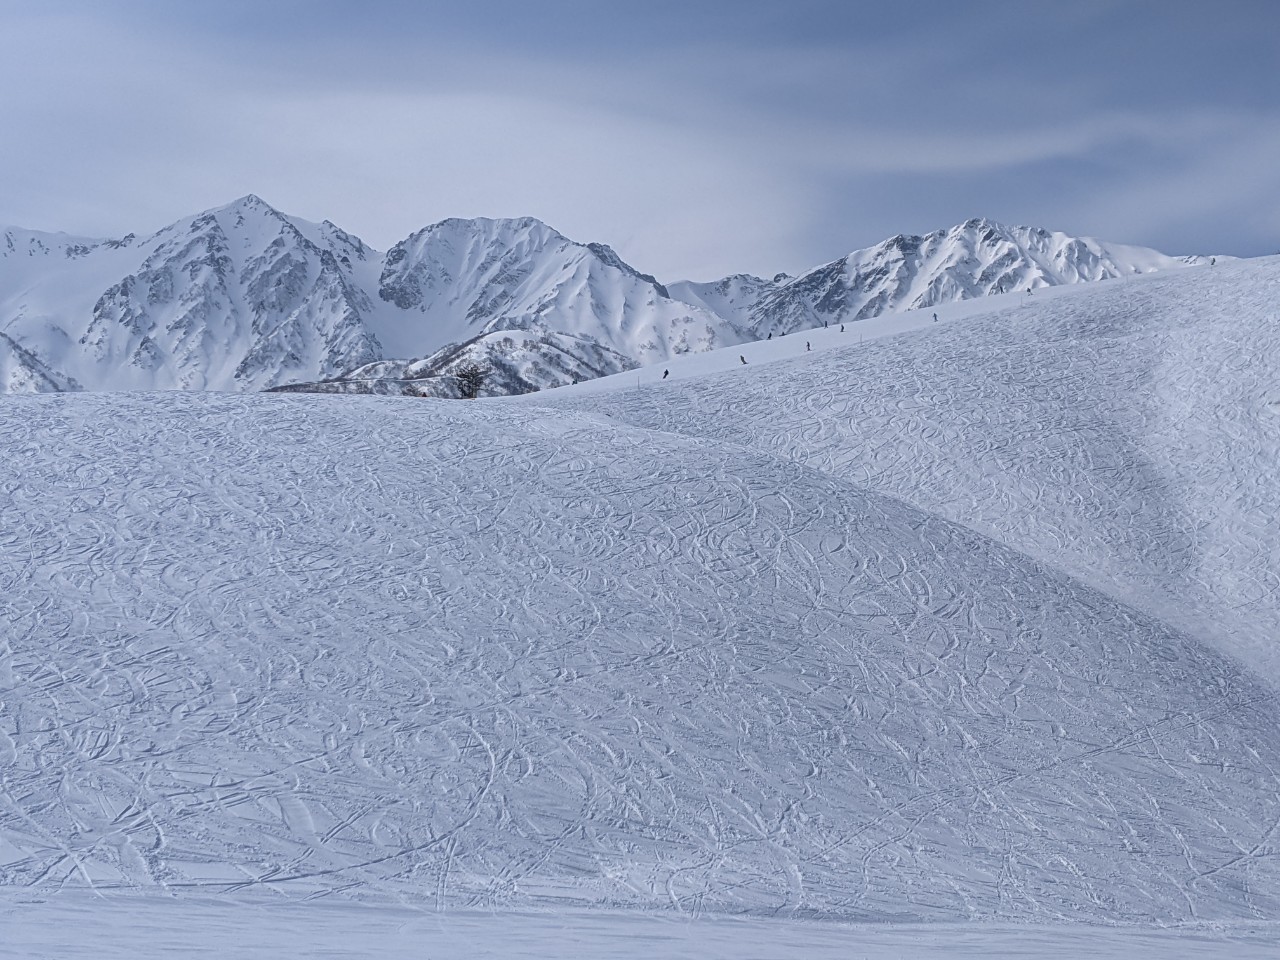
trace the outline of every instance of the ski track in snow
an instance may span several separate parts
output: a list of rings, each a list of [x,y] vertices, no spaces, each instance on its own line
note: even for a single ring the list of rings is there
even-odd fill
[[[1280,476],[1274,468],[1280,456],[1280,260],[1267,258],[1064,291],[946,330],[928,330],[761,370],[764,383],[712,377],[683,384],[680,392],[651,389],[592,397],[589,408],[626,422],[687,435],[728,439],[802,463],[973,528],[1213,643],[1280,684],[1280,514]],[[814,332],[827,346],[840,340],[830,331]]]
[[[237,898],[351,898],[446,910],[625,908],[693,919],[723,912],[795,920],[1243,925],[1280,919],[1280,705],[1256,645],[1274,623],[1274,485],[1267,445],[1276,398],[1254,371],[1279,357],[1265,317],[1275,280],[1255,266],[1252,287],[1222,268],[1183,316],[1175,307],[1199,286],[1154,281],[1056,300],[1052,327],[1029,307],[935,336],[910,336],[664,390],[529,404],[175,394],[8,397],[0,409],[0,889],[38,897],[137,890]],[[1237,611],[1213,637],[1205,624],[1225,610]],[[1232,343],[1252,348],[1249,371]]]

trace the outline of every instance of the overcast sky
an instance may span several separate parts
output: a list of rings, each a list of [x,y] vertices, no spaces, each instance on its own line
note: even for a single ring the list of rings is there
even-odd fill
[[[702,2],[578,0],[206,0],[0,0],[0,223],[100,236],[142,233],[252,191],[289,214],[331,220],[382,250],[417,228],[448,216],[537,216],[576,240],[608,242],[636,266],[667,280],[801,270],[897,233],[924,233],[977,215],[1184,253],[1270,254],[1280,251],[1280,5],[1276,0],[1076,0],[1052,4],[1029,0]]]

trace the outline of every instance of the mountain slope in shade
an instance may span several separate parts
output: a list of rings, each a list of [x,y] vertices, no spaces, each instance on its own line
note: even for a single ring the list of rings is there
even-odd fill
[[[792,278],[784,274],[778,274],[772,281],[748,274],[735,274],[710,283],[683,281],[668,286],[672,295],[692,304],[696,304],[724,317],[731,317],[740,323],[749,325],[752,321],[752,311],[761,300],[781,287]]]
[[[960,225],[923,236],[899,235],[793,278],[781,275],[770,282],[741,274],[710,283],[683,282],[669,286],[672,295],[706,307],[749,328],[758,338],[834,323],[848,323],[896,310],[918,309],[961,300],[1063,284],[1105,280],[1199,263],[1207,258],[1176,258],[1145,248],[1106,243],[1031,227],[1010,226],[975,218]]]
[[[1280,481],[1275,470],[1280,419],[1280,330],[1274,308],[1280,300],[1280,256],[1139,277],[1127,282],[1070,286],[939,307],[940,324],[917,312],[866,322],[871,331],[898,333],[861,344],[854,327],[807,332],[746,347],[749,366],[740,367],[736,350],[691,357],[672,364],[672,381],[659,389],[653,371],[645,371],[646,391],[627,391],[629,377],[548,393],[542,403],[563,403],[639,427],[698,437],[733,436],[747,447],[805,463],[980,531],[1247,662],[1280,689],[1280,515]],[[677,386],[693,382],[697,402],[686,402]],[[740,376],[770,381],[743,387]]]
[[[593,339],[552,332],[513,330],[481,335],[463,343],[449,345],[421,359],[376,361],[353,369],[342,376],[323,381],[288,384],[271,389],[282,392],[401,395],[459,398],[458,375],[463,368],[474,365],[485,371],[482,395],[506,395],[530,393],[551,386],[574,384],[637,368],[635,361]]]
[[[0,393],[41,393],[60,392],[78,388],[75,382],[63,377],[51,370],[37,357],[7,336],[0,334]]]

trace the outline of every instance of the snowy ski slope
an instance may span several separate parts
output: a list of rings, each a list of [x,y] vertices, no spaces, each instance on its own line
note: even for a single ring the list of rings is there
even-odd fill
[[[939,321],[968,317],[950,332],[934,326],[927,311],[890,315],[867,323],[873,335],[915,331],[856,350],[848,348],[862,324],[797,334],[744,351],[751,364],[791,358],[784,364],[742,370],[735,351],[688,360],[699,379],[674,390],[617,391],[627,375],[558,392],[614,390],[586,402],[590,408],[626,422],[685,435],[733,439],[897,498],[985,533],[1225,650],[1280,684],[1280,386],[1280,258],[1267,258],[1008,297],[938,308]],[[706,376],[719,369],[740,379]],[[821,353],[805,353],[804,340]]]
[[[542,397],[471,403],[293,395],[85,394],[4,397],[0,415],[0,955],[137,956],[246,923],[298,933],[252,938],[235,957],[345,943],[348,955],[497,955],[698,956],[979,955],[1267,956],[1280,918],[1280,700],[1274,685],[1275,563],[1276,261],[1255,261],[1083,288],[863,344],[814,330],[810,354],[790,336],[692,362],[727,370],[626,390],[628,377]]]

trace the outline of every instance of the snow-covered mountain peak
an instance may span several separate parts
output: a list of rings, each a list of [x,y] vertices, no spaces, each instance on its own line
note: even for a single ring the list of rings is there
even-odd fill
[[[358,237],[345,231],[326,218],[318,226],[319,231],[325,242],[323,243],[341,259],[345,257],[349,260],[354,258],[363,261],[378,256],[378,252],[366,244]]]
[[[671,284],[673,296],[704,306],[747,327],[760,338],[833,323],[847,323],[889,312],[925,308],[959,300],[1070,283],[1095,281],[1189,265],[1201,258],[1174,258],[1146,248],[1111,244],[1036,227],[1012,226],[985,218],[976,218],[923,235],[899,234],[792,278],[780,273],[771,282],[737,276],[710,283]]]
[[[359,369],[371,376],[410,379],[450,378],[457,366],[479,362],[497,371],[490,387],[503,392],[539,389],[772,335],[996,293],[1120,276],[1187,264],[1163,254],[978,218],[922,236],[901,234],[796,276],[736,274],[711,283],[664,284],[626,261],[607,243],[574,241],[535,217],[445,219],[418,230],[383,255],[330,221],[314,222],[286,214],[252,193],[147,234],[105,241],[12,228],[0,234],[0,359],[13,373],[0,389],[49,389],[50,384],[80,384],[87,388],[253,389],[336,378]]]
[[[392,247],[386,255],[379,283],[379,298],[403,309],[424,309],[432,291],[440,291],[451,286],[458,277],[477,273],[491,280],[495,270],[500,277],[506,274],[504,267],[517,267],[550,246],[562,248],[569,242],[545,224],[532,218],[506,219],[475,218],[471,219],[449,218],[427,226]]]
[[[214,216],[220,219],[233,218],[242,223],[258,218],[281,220],[287,219],[285,214],[255,194],[250,193],[217,207],[205,211],[198,216]]]
[[[410,235],[403,243],[409,243],[416,239],[437,238],[442,241],[513,245],[523,243],[539,246],[549,243],[569,242],[564,236],[544,222],[534,217],[525,216],[510,218],[491,218],[487,217],[465,218],[450,217],[430,224]]]
[[[635,269],[606,244],[574,242],[536,218],[447,220],[425,227],[391,249],[384,258],[377,297],[398,312],[382,311],[381,342],[428,344],[442,353],[428,357],[440,373],[466,363],[481,362],[502,372],[503,389],[520,391],[619,371],[682,353],[747,339],[734,324],[701,307],[677,300],[652,276]],[[423,376],[422,364],[397,367],[400,377]],[[389,369],[380,368],[382,376],[395,376]]]
[[[264,241],[269,242],[282,234],[298,241],[314,242],[312,237],[320,231],[320,226],[288,216],[251,193],[232,202],[178,222],[192,233],[219,229],[224,235],[237,237],[240,244],[247,246],[257,245]]]
[[[295,245],[306,249],[309,254],[319,256],[327,252],[348,265],[353,260],[363,261],[378,255],[359,238],[326,219],[318,223],[284,213],[255,194],[248,194],[231,202],[178,221],[155,234],[155,238],[200,234],[217,235],[227,239],[232,256],[238,261],[247,252],[260,254],[272,246]]]
[[[7,336],[12,356],[28,372],[8,379],[15,384],[79,383],[89,388],[254,389],[313,376],[320,369],[331,377],[351,367],[353,354],[366,362],[380,355],[380,347],[363,322],[369,299],[356,282],[349,263],[368,248],[339,230],[288,217],[254,195],[180,220],[141,240],[129,235],[117,241],[73,241],[68,238],[8,235],[15,250],[45,251],[48,268],[5,271],[0,281],[0,332]]]

